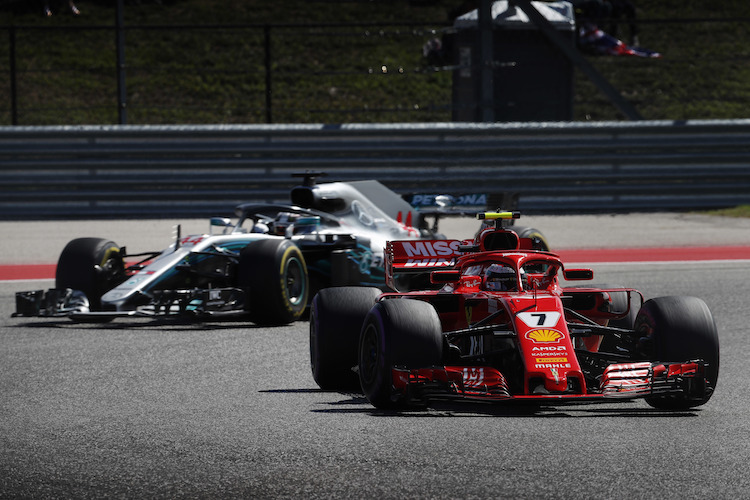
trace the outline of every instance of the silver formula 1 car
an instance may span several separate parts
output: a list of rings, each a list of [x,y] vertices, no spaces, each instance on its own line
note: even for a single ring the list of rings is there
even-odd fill
[[[443,216],[476,213],[476,197],[467,201],[446,196],[419,197],[419,210],[377,181],[315,183],[318,173],[307,173],[302,184],[291,190],[291,205],[243,204],[235,209],[236,221],[226,218],[212,218],[210,233],[176,237],[174,243],[162,251],[132,254],[112,241],[98,238],[79,238],[71,241],[63,250],[58,261],[55,289],[20,292],[16,295],[16,316],[67,316],[80,321],[107,321],[122,316],[205,315],[246,312],[255,323],[282,324],[299,319],[318,289],[338,285],[361,285],[385,288],[384,269],[384,249],[388,239],[433,239],[437,237],[437,220]],[[538,231],[527,228],[518,230],[535,234],[538,244],[546,248],[546,242]],[[428,217],[435,218],[430,227],[427,222]]]

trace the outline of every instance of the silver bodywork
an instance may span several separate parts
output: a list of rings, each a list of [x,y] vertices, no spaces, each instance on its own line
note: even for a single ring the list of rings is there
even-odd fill
[[[16,295],[17,305],[16,316],[69,316],[75,319],[104,319],[122,316],[232,312],[247,310],[244,293],[249,289],[237,286],[236,273],[243,249],[256,242],[269,239],[290,240],[298,247],[304,258],[311,285],[310,300],[317,289],[334,285],[359,285],[384,287],[384,249],[388,240],[436,238],[437,214],[432,229],[424,223],[425,209],[417,210],[395,193],[376,181],[339,182],[314,184],[316,173],[305,177],[304,184],[291,190],[292,205],[242,204],[235,209],[236,223],[228,218],[212,218],[209,233],[180,237],[179,231],[174,243],[161,252],[130,255],[122,248],[121,256],[127,269],[121,280],[101,293],[100,304],[94,307],[84,293],[56,284],[57,288],[47,291],[20,292]],[[439,215],[464,215],[456,210],[440,208]],[[253,282],[248,286],[264,288],[268,283]]]
[[[216,235],[207,234],[199,235],[191,235],[181,238],[166,249],[124,282],[104,294],[101,299],[103,308],[110,310],[121,311],[132,309],[130,302],[135,295],[141,294],[152,297],[154,290],[159,290],[164,281],[170,279],[177,273],[181,272],[178,267],[182,263],[189,265],[191,257],[198,254],[216,253],[218,258],[221,254],[236,258],[239,257],[239,250],[254,241],[261,239],[278,237],[264,234],[240,233]]]

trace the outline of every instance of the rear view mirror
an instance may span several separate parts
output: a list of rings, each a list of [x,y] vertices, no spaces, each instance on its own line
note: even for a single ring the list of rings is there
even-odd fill
[[[211,226],[222,227],[228,227],[232,225],[231,219],[230,218],[220,217],[214,217],[210,219],[210,224]]]
[[[460,277],[460,271],[456,270],[439,270],[437,271],[432,271],[430,275],[430,279],[433,284],[448,283],[453,283],[459,281]]]
[[[593,271],[590,269],[565,269],[563,273],[565,279],[570,281],[579,280],[593,280]]]
[[[210,220],[210,234],[213,234],[213,227],[224,227],[224,234],[228,233],[228,228],[233,228],[232,222],[230,218],[220,217],[212,217]]]

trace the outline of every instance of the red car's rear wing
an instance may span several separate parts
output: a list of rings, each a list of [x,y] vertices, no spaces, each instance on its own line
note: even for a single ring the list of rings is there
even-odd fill
[[[402,273],[423,273],[441,269],[449,269],[454,265],[455,259],[467,251],[480,251],[504,249],[509,250],[519,248],[519,237],[511,231],[500,228],[488,228],[479,234],[475,240],[405,240],[387,241],[385,251],[385,276],[386,284],[393,289],[398,289],[394,285],[394,275]],[[514,219],[520,216],[520,212],[485,212],[476,215],[477,219],[498,221],[508,219]],[[461,245],[467,246],[462,252]]]
[[[429,272],[433,270],[451,268],[454,264],[455,258],[461,255],[460,246],[471,243],[470,241],[450,240],[398,240],[386,242],[385,259],[386,284],[393,288],[393,279],[396,274],[402,273]]]

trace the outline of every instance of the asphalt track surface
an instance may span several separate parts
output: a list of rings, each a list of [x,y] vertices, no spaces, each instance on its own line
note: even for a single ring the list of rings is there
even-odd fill
[[[695,295],[707,301],[719,328],[722,354],[718,389],[708,405],[680,413],[653,410],[643,402],[550,406],[440,404],[419,412],[384,412],[373,409],[360,394],[319,391],[310,374],[307,323],[299,322],[286,327],[262,328],[240,320],[185,323],[139,319],[96,325],[28,318],[11,318],[14,291],[51,287],[51,280],[1,282],[0,292],[0,498],[210,498],[215,497],[304,498],[746,498],[750,487],[747,465],[750,461],[750,397],[746,388],[749,349],[747,321],[750,268],[750,228],[747,221],[667,214],[600,218],[536,218],[529,222],[546,233],[552,245],[585,259],[585,250],[598,249],[619,262],[592,262],[597,282],[638,287],[647,298],[666,295]],[[0,264],[52,264],[67,240],[79,236],[108,236],[136,251],[165,247],[170,235],[158,232],[159,244],[150,247],[150,226],[168,222],[140,223],[139,237],[132,220],[97,226],[93,223],[34,223],[27,239],[22,239],[30,224],[3,224]],[[699,248],[733,248],[717,260]],[[674,254],[673,263],[653,256]]]

